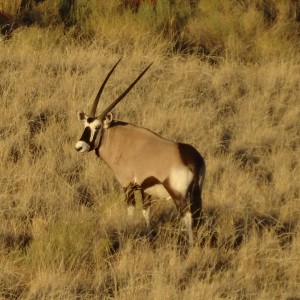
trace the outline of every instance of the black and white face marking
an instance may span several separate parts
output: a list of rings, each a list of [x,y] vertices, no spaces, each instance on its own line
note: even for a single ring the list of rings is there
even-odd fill
[[[95,149],[99,146],[101,135],[101,129],[102,125],[100,120],[97,118],[88,117],[87,115],[82,112],[78,112],[77,114],[78,118],[80,121],[84,121],[84,130],[82,135],[78,142],[76,143],[75,147],[77,151],[81,153],[88,152]]]

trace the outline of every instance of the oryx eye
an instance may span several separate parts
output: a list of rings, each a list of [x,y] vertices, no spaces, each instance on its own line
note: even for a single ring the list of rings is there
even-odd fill
[[[98,130],[102,127],[99,125],[94,128],[97,130]]]

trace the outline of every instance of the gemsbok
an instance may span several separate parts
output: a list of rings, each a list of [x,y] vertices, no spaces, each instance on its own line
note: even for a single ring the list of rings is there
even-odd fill
[[[77,113],[79,120],[84,122],[84,130],[82,135],[75,147],[78,152],[83,153],[95,150],[96,155],[108,165],[123,188],[128,209],[128,214],[132,216],[135,206],[134,190],[141,190],[143,205],[143,213],[149,234],[151,237],[150,209],[152,196],[160,198],[172,198],[183,220],[187,231],[189,244],[193,244],[193,229],[197,229],[201,221],[202,200],[201,195],[205,174],[205,161],[195,148],[187,144],[172,142],[147,129],[122,121],[114,120],[111,111],[129,92],[153,64],[148,65],[144,70],[128,88],[111,104],[100,114],[96,116],[96,110],[100,97],[109,78],[121,60],[120,58],[107,75],[98,92],[89,115],[81,111]]]

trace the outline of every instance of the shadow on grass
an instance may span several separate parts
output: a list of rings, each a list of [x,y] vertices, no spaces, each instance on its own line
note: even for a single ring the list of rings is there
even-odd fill
[[[203,212],[203,218],[202,233],[200,233],[199,246],[202,247],[206,246],[236,250],[239,250],[250,236],[254,235],[262,236],[265,231],[273,232],[279,244],[283,248],[289,247],[292,243],[296,232],[297,223],[296,220],[280,221],[278,216],[274,214],[273,215],[263,214],[256,212],[243,216],[236,217],[232,216],[227,216],[227,218],[233,225],[232,231],[229,235],[224,233],[223,237],[222,232],[221,219],[224,218],[223,212],[218,208],[209,208]]]
[[[262,214],[254,211],[250,214],[243,216],[224,216],[230,212],[224,212],[219,208],[213,207],[203,210],[202,224],[198,231],[195,246],[199,247],[224,248],[224,249],[238,251],[246,242],[251,236],[256,235],[261,236],[266,232],[273,232],[280,246],[284,249],[292,245],[296,232],[297,222],[296,220],[281,221],[277,215]],[[144,239],[148,239],[154,249],[169,243],[171,245],[175,243],[180,249],[187,246],[187,236],[177,211],[175,207],[169,207],[155,211],[152,220],[152,226],[153,230],[150,236],[143,221],[137,223],[128,225],[122,233],[123,238]],[[222,233],[224,221],[232,223],[231,231]],[[118,238],[115,234],[113,238]]]

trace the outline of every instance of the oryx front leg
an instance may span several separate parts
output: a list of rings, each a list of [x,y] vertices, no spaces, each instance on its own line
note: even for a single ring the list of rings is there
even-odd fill
[[[146,193],[142,190],[141,189],[141,193],[143,204],[143,215],[146,223],[148,235],[151,238],[155,237],[153,235],[152,229],[150,216],[151,202],[151,195],[150,195]]]
[[[135,209],[135,199],[134,190],[135,192],[134,184],[128,184],[130,185],[124,188],[123,188],[125,195],[125,201],[127,205],[127,213],[129,217],[132,217],[134,213]]]

